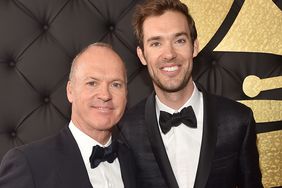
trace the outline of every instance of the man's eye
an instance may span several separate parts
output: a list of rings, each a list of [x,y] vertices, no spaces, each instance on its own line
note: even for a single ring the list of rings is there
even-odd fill
[[[115,82],[116,83],[114,83],[111,85],[116,88],[120,88],[124,85],[123,84]]]
[[[179,39],[175,42],[178,43],[185,43],[186,41],[186,39]]]
[[[160,43],[158,42],[153,42],[149,45],[152,47],[155,47],[160,46]]]
[[[86,83],[88,86],[95,86],[96,84],[96,82],[94,81],[90,81]]]

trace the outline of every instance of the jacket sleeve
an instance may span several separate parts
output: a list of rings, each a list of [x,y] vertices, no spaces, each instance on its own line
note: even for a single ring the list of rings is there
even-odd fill
[[[263,186],[261,182],[261,173],[259,165],[259,155],[256,140],[257,142],[256,133],[255,126],[256,126],[251,109],[248,117],[249,117],[247,121],[246,122],[246,130],[245,135],[240,153],[240,157],[239,158],[240,162],[239,183],[239,187],[246,188],[262,188]]]
[[[4,157],[1,163],[0,168],[0,187],[3,188],[35,188],[31,170],[30,169],[28,162],[24,155],[21,151],[16,149],[13,149],[7,153]]]

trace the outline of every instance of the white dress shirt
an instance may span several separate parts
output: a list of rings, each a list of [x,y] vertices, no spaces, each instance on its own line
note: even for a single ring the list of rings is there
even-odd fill
[[[179,188],[193,188],[195,180],[199,159],[202,138],[203,126],[203,97],[201,92],[197,88],[194,83],[194,90],[189,100],[177,111],[167,106],[160,101],[156,95],[156,111],[157,117],[159,120],[160,111],[165,111],[172,114],[180,111],[185,107],[192,106],[197,119],[197,128],[191,128],[182,123],[177,127],[172,127],[170,131],[166,134],[162,133],[161,128],[160,130],[161,134],[167,154],[175,176],[179,186]]]
[[[91,183],[94,188],[123,188],[124,186],[121,175],[120,166],[119,162],[117,158],[112,162],[114,163],[108,163],[107,161],[103,162],[100,163],[99,166],[93,169],[91,168],[89,159],[91,155],[93,146],[98,145],[102,147],[106,147],[110,145],[111,143],[111,137],[109,140],[105,145],[102,145],[84,133],[74,125],[72,121],[69,123],[69,127],[77,143],[81,153],[84,163],[86,167],[89,178]]]

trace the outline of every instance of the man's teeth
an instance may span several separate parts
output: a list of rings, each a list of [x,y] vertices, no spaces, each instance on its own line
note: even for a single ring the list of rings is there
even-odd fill
[[[178,66],[173,66],[171,67],[164,67],[163,70],[166,71],[174,71],[178,70]]]

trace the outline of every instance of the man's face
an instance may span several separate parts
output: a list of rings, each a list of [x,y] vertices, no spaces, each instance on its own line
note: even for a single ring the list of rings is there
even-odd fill
[[[144,22],[143,27],[144,39],[143,37],[144,45],[144,52],[138,46],[137,53],[142,63],[143,64],[148,66],[148,70],[152,79],[156,91],[175,92],[182,90],[184,88],[193,87],[191,73],[192,72],[193,58],[198,54],[198,46],[197,41],[193,44],[190,37],[190,33],[187,21],[184,15],[175,11],[167,11],[160,16],[154,16],[148,17]]]
[[[67,90],[68,99],[72,104],[72,121],[83,131],[90,136],[100,131],[107,131],[119,121],[125,109],[127,98],[126,75],[124,66],[122,61],[117,54],[110,49],[105,47],[93,46],[85,51],[77,60],[73,76],[68,83]]]

